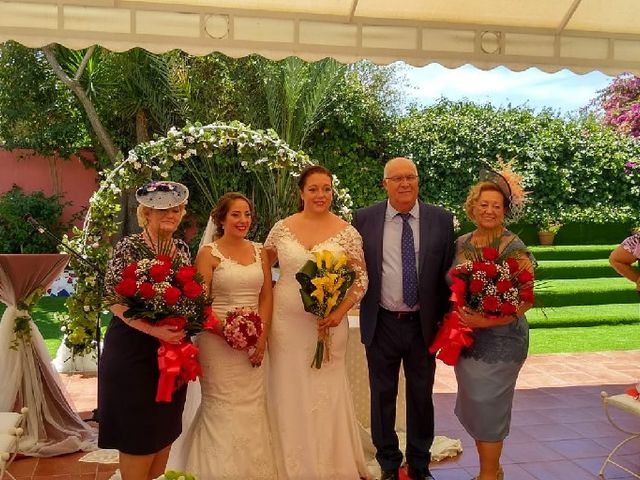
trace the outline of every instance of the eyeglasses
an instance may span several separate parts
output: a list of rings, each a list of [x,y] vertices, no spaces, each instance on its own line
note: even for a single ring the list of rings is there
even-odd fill
[[[399,176],[387,177],[385,179],[393,183],[400,183],[404,181],[411,183],[417,181],[419,177],[417,176],[419,175],[397,175]]]

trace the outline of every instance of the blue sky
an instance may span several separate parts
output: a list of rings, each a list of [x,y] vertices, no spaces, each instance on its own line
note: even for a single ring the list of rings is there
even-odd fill
[[[467,65],[454,69],[449,69],[438,64],[433,64],[420,68],[408,66],[403,70],[409,83],[406,93],[409,101],[425,106],[433,103],[442,96],[452,100],[466,99],[479,103],[489,102],[497,106],[505,106],[509,103],[513,106],[526,105],[538,111],[546,106],[561,114],[569,114],[587,105],[597,92],[607,86],[613,78],[599,72],[593,72],[581,75],[565,70],[550,74],[534,68],[519,72],[513,72],[502,66],[486,71]]]

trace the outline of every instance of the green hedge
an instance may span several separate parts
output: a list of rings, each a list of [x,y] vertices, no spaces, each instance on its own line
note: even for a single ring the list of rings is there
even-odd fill
[[[591,243],[598,241],[607,242],[619,241],[631,225],[639,225],[640,168],[625,168],[627,162],[638,162],[640,155],[640,142],[620,135],[600,125],[592,118],[565,120],[548,111],[537,114],[525,107],[501,109],[488,105],[442,100],[435,105],[422,109],[415,108],[399,119],[389,141],[388,156],[411,156],[417,163],[421,179],[420,192],[423,199],[446,206],[462,216],[462,206],[469,187],[477,180],[479,171],[483,166],[495,164],[498,155],[507,160],[514,159],[516,171],[523,175],[525,186],[530,192],[530,202],[521,223],[536,224],[545,216],[567,223],[624,223],[619,233],[609,235],[606,227],[599,233],[586,227],[561,229],[557,242],[575,243],[584,239]]]

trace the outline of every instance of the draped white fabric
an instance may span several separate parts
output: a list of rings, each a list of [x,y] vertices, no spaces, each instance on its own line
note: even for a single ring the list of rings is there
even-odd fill
[[[66,260],[52,255],[36,258],[1,256],[0,261],[0,298],[7,306],[0,322],[0,404],[0,411],[18,411],[23,407],[28,407],[25,425],[25,433],[21,440],[19,450],[26,455],[47,457],[83,450],[88,451],[96,448],[97,432],[82,421],[72,406],[56,371],[52,368],[44,339],[33,322],[29,322],[31,330],[31,340],[28,344],[20,343],[16,349],[10,348],[14,338],[14,327],[17,316],[27,316],[29,312],[17,310],[16,303],[38,287],[46,287],[64,267]],[[33,271],[25,270],[27,264],[34,265]]]

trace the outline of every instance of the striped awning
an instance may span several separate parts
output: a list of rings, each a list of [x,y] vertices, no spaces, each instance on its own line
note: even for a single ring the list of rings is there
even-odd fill
[[[348,63],[365,58],[380,64],[402,61],[418,66],[436,62],[450,68],[469,63],[484,69],[502,65],[516,71],[534,66],[548,72],[566,68],[579,73],[598,70],[611,75],[627,71],[640,74],[640,0],[135,0],[44,0],[10,1],[0,0],[0,41],[15,40],[29,47],[38,47],[54,42],[76,49],[98,44],[116,52],[138,46],[154,52],[163,52],[177,48],[199,56],[216,51],[235,57],[256,53],[275,60],[294,55],[310,61],[330,57]]]

